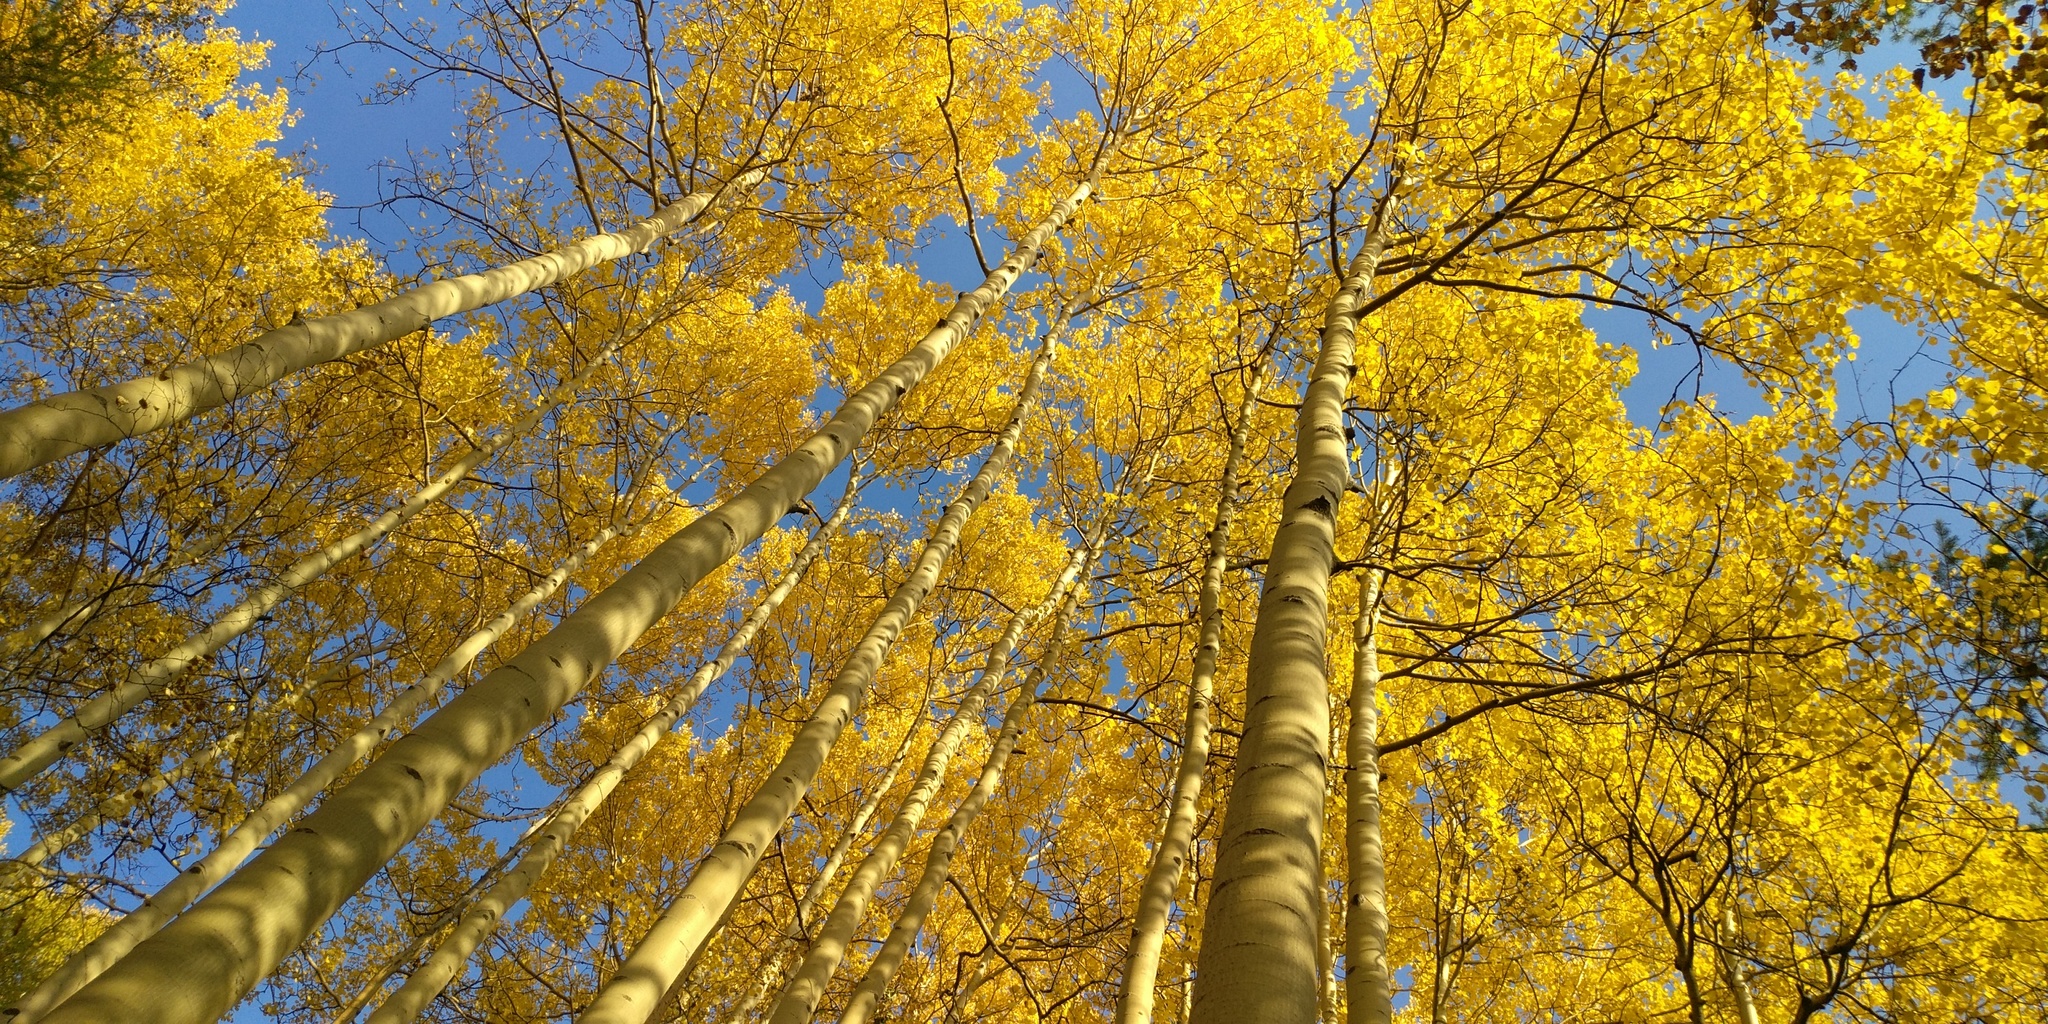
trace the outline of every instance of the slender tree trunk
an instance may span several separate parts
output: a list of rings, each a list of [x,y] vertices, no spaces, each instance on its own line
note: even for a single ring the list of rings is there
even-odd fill
[[[892,872],[940,788],[951,759],[971,725],[980,721],[988,694],[1006,672],[1018,641],[1029,627],[1052,610],[1080,570],[1085,551],[1076,549],[1045,599],[1014,614],[972,685],[961,695],[953,715],[929,749],[913,785],[886,830],[856,868],[802,962],[770,1013],[771,1024],[806,1024],[858,930],[874,892]],[[1067,328],[1071,307],[1054,321],[1018,395],[1017,408],[1005,437],[1012,440],[1021,428],[1023,412],[1033,405],[1059,336]]]
[[[1716,946],[1723,978],[1729,988],[1738,1012],[1739,1024],[1760,1024],[1760,1014],[1755,1003],[1753,990],[1733,945],[1740,935],[1733,898],[1723,904],[1720,926],[1720,941]]]
[[[918,881],[890,933],[854,989],[840,1024],[863,1024],[878,1012],[882,997],[915,940],[950,873],[951,859],[960,841],[991,797],[1046,679],[1065,657],[1067,626],[1087,586],[1082,581],[1103,548],[1116,515],[1108,505],[1082,545],[1085,557],[1074,583],[1066,591],[1053,615],[1053,628],[1040,659],[1019,686],[973,787],[944,827],[933,838]],[[1126,476],[1118,490],[1141,494],[1151,480],[1158,453],[1155,448],[1142,471]]]
[[[574,377],[551,390],[529,413],[456,461],[453,466],[362,529],[297,560],[275,580],[255,588],[203,630],[167,654],[137,669],[126,681],[86,703],[58,723],[0,759],[0,796],[12,792],[86,739],[166,687],[222,647],[255,627],[280,603],[337,565],[363,552],[461,485],[474,471],[515,440],[531,430],[590,381],[622,343],[613,342]]]
[[[861,1024],[873,1018],[892,978],[909,951],[950,872],[951,859],[965,830],[972,824],[995,789],[1042,686],[1066,653],[1067,624],[1086,586],[1070,586],[1061,598],[1046,652],[1025,678],[1009,708],[973,787],[942,830],[934,836],[916,886],[888,936],[852,992],[840,1024]],[[1092,564],[1112,514],[1106,509],[1093,537],[1082,546],[1087,553],[1083,564]]]
[[[711,684],[724,675],[786,599],[849,516],[858,494],[859,474],[850,474],[846,491],[832,517],[813,532],[774,588],[766,593],[715,656],[699,667],[685,685],[551,815],[544,826],[529,840],[517,864],[471,905],[433,954],[369,1018],[371,1024],[411,1024],[461,972],[467,960],[567,847],[574,835],[632,769],[667,736]]]
[[[775,952],[764,965],[757,981],[742,1000],[725,1015],[725,1021],[746,1022],[778,982],[792,944],[802,944],[808,937],[808,925],[831,882],[835,879],[853,844],[861,837],[906,760],[921,719],[914,719],[906,729],[883,780],[870,791],[858,809],[852,821],[834,844],[825,861],[794,907],[789,926]]]
[[[553,571],[445,655],[420,681],[407,689],[282,790],[251,813],[214,850],[186,869],[66,962],[57,972],[9,1009],[6,1024],[31,1024],[106,970],[243,863],[278,829],[306,807],[344,772],[411,721],[414,715],[515,623],[554,594],[608,541],[635,528],[631,511],[649,472],[659,461],[673,430],[644,463],[622,502],[620,516],[559,563]]]
[[[1330,720],[1326,657],[1327,591],[1334,555],[1334,526],[1348,476],[1344,415],[1345,398],[1354,370],[1356,309],[1384,252],[1384,213],[1391,200],[1381,201],[1366,240],[1326,309],[1320,352],[1305,391],[1296,430],[1296,474],[1283,497],[1283,516],[1273,542],[1249,657],[1244,729],[1226,809],[1200,947],[1192,1018],[1195,1024],[1299,1024],[1317,1016],[1320,993],[1317,915],[1323,913],[1321,850]]]
[[[53,1012],[50,1019],[68,1024],[120,1019],[143,1024],[211,1024],[234,1005],[470,783],[548,720],[702,579],[762,535],[852,450],[879,417],[935,367],[1035,258],[1044,242],[1092,192],[1094,170],[1089,180],[1074,188],[980,287],[958,298],[949,314],[907,353],[848,399],[817,433],[718,508],[667,538],[621,578],[562,619],[554,629],[431,716],[259,857]]]
[[[1117,1024],[1146,1024],[1152,1019],[1159,962],[1175,893],[1192,847],[1200,793],[1210,747],[1210,713],[1223,629],[1221,597],[1242,461],[1248,438],[1252,411],[1263,382],[1263,373],[1255,370],[1237,409],[1224,465],[1199,595],[1200,637],[1194,656],[1181,744],[1167,823],[1142,884],[1140,899],[1114,1018]]]
[[[433,321],[486,306],[562,281],[589,268],[647,250],[657,240],[691,225],[727,187],[744,191],[762,180],[762,170],[744,172],[726,186],[692,194],[619,231],[595,235],[536,256],[482,272],[433,282],[352,311],[293,322],[226,351],[134,380],[55,396],[0,413],[0,480],[77,452],[103,446],[179,423],[310,367],[372,349],[428,327]]]
[[[726,916],[756,868],[763,852],[786,824],[842,732],[859,713],[869,687],[892,646],[934,586],[968,518],[980,506],[1007,465],[1035,399],[1035,383],[1044,366],[1036,360],[1003,431],[979,469],[931,531],[910,575],[896,588],[834,680],[828,692],[759,789],[745,803],[712,851],[699,863],[689,882],[578,1018],[582,1024],[640,1024],[647,1021],[707,941],[716,923]]]
[[[68,825],[41,838],[4,866],[34,867],[89,834],[107,819],[124,813],[136,804],[144,802],[200,769],[216,762],[222,754],[237,745],[245,734],[253,716],[176,764],[160,770],[137,784],[106,798]],[[299,685],[287,687],[274,703],[279,707],[308,690],[349,674],[348,666],[340,665],[309,674]]]
[[[1365,570],[1354,629],[1354,662],[1347,737],[1347,878],[1345,927],[1347,1019],[1351,1024],[1392,1024],[1392,985],[1388,962],[1388,913],[1381,822],[1377,696],[1381,677],[1378,655],[1377,630],[1385,572],[1375,567]],[[1370,558],[1374,547],[1369,541],[1366,552]]]

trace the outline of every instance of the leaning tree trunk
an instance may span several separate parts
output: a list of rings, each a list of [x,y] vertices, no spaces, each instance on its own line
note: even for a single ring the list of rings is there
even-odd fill
[[[1054,614],[1055,620],[1047,650],[1020,685],[1018,695],[1013,698],[975,784],[945,826],[933,838],[917,883],[885,942],[853,990],[840,1024],[864,1024],[874,1016],[888,985],[911,947],[949,874],[953,854],[961,838],[990,798],[1020,737],[1041,687],[1066,651],[1066,628],[1085,586],[1069,586]],[[1087,554],[1083,564],[1092,564],[1111,513],[1106,509],[1097,534],[1083,546]]]
[[[668,537],[631,570],[559,622],[556,627],[421,724],[255,860],[56,1009],[48,1019],[73,1024],[119,1019],[145,1024],[210,1024],[228,1011],[470,783],[548,720],[702,579],[760,536],[850,452],[880,416],[929,373],[1032,262],[1045,241],[1091,193],[1098,167],[1042,220],[981,286],[959,298],[945,318],[905,355],[852,395],[816,434],[715,510]]]
[[[562,853],[574,835],[632,769],[665,738],[711,684],[723,676],[794,589],[850,514],[858,494],[859,474],[850,473],[846,491],[832,517],[815,530],[776,585],[757,604],[715,656],[699,667],[685,685],[556,810],[528,841],[518,862],[471,905],[430,957],[369,1018],[370,1024],[411,1024],[461,972],[468,959]]]
[[[1323,914],[1321,851],[1327,777],[1330,711],[1326,661],[1327,591],[1334,559],[1334,526],[1349,474],[1343,410],[1354,364],[1355,312],[1384,252],[1384,216],[1389,200],[1382,200],[1367,238],[1326,309],[1320,352],[1304,393],[1296,430],[1296,474],[1284,494],[1282,519],[1273,541],[1249,656],[1244,728],[1224,819],[1199,953],[1192,1024],[1299,1024],[1317,1017],[1321,988],[1317,916]]]
[[[975,783],[945,826],[934,836],[916,886],[887,939],[856,986],[841,1024],[866,1020],[874,1014],[887,987],[913,943],[949,874],[953,852],[992,794],[1021,735],[1022,729],[1044,683],[1065,656],[1067,625],[1087,588],[1084,578],[1103,547],[1117,515],[1113,506],[1106,503],[1100,517],[1080,547],[1082,558],[1051,617],[1055,620],[1044,651],[1022,682],[1006,713]],[[1155,448],[1142,471],[1124,476],[1117,493],[1142,492],[1151,480],[1158,454]]]
[[[825,892],[837,875],[853,845],[863,834],[906,760],[923,715],[922,708],[908,725],[882,780],[875,784],[793,908],[788,929],[777,943],[777,950],[763,965],[758,979],[745,996],[724,1015],[726,1022],[752,1021],[754,1011],[766,997],[779,978],[791,945],[804,942],[808,934],[806,922],[810,921]]]
[[[1223,630],[1221,596],[1242,461],[1249,435],[1251,416],[1264,376],[1255,370],[1237,409],[1237,419],[1231,429],[1198,600],[1200,639],[1194,656],[1181,747],[1166,826],[1141,887],[1141,895],[1114,1017],[1118,1024],[1146,1024],[1152,1018],[1159,961],[1172,904],[1192,845],[1197,816],[1197,805],[1210,748],[1210,707]]]
[[[166,654],[142,666],[115,688],[89,701],[50,728],[0,759],[0,797],[12,792],[83,741],[177,680],[193,667],[264,620],[276,606],[341,563],[361,553],[460,486],[476,470],[505,447],[535,427],[591,380],[622,342],[612,342],[577,375],[554,388],[522,418],[504,428],[402,502],[361,529],[298,559],[274,580],[252,590],[200,632]]]
[[[631,512],[646,478],[675,432],[670,430],[641,467],[623,499],[620,515],[516,600],[452,649],[418,682],[407,689],[273,797],[253,811],[214,850],[186,869],[76,954],[57,971],[6,1011],[6,1024],[31,1024],[106,970],[249,858],[273,833],[306,807],[345,771],[412,720],[413,715],[515,623],[558,591],[576,571],[609,540],[637,529]]]
[[[1004,428],[978,470],[931,531],[911,573],[895,590],[835,677],[827,693],[763,783],[734,815],[734,820],[668,908],[577,1019],[584,1024],[640,1024],[648,1020],[729,911],[759,863],[762,854],[787,823],[846,726],[858,716],[868,689],[893,645],[933,588],[965,525],[1006,469],[1032,405],[1048,346],[1034,362]]]
[[[988,695],[1006,671],[1019,639],[1032,624],[1051,611],[1081,568],[1082,550],[1076,549],[1045,599],[1014,614],[974,682],[961,694],[953,714],[928,751],[912,787],[887,828],[854,871],[800,965],[770,1012],[771,1024],[804,1024],[810,1019],[859,928],[874,892],[890,875],[944,781],[947,766],[971,724],[979,721]],[[1070,306],[1052,324],[1019,392],[1009,437],[1021,426],[1022,412],[1034,402],[1056,344],[1072,316]]]
[[[74,453],[103,446],[179,423],[310,367],[372,349],[428,327],[432,322],[538,290],[601,264],[646,251],[654,242],[693,223],[726,188],[747,189],[760,181],[765,172],[754,169],[715,190],[693,193],[623,230],[595,235],[541,254],[483,272],[433,282],[352,311],[293,322],[226,351],[143,378],[60,395],[0,412],[0,480]]]

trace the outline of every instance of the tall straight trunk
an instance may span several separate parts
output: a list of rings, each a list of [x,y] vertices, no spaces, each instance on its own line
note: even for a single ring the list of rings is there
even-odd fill
[[[490,305],[554,284],[592,267],[646,251],[655,242],[692,224],[725,189],[747,190],[763,178],[763,170],[743,173],[724,186],[691,194],[625,229],[594,236],[490,270],[433,282],[352,311],[294,321],[243,344],[148,377],[55,396],[0,412],[0,479],[8,478],[74,453],[103,446],[179,423],[310,367],[367,351],[428,327],[433,321]]]
[[[1016,745],[1042,685],[1063,658],[1067,645],[1067,625],[1086,587],[1077,584],[1066,589],[1054,614],[1054,624],[1046,652],[1023,680],[1007,711],[975,784],[946,824],[933,838],[917,884],[886,939],[851,994],[840,1024],[861,1024],[873,1018],[890,981],[911,947],[949,874],[952,858],[961,838],[990,798]],[[1093,537],[1083,545],[1085,564],[1092,564],[1113,514],[1106,509]]]
[[[1320,992],[1317,915],[1323,914],[1321,854],[1330,718],[1326,657],[1327,590],[1334,559],[1334,526],[1348,476],[1344,415],[1346,393],[1353,374],[1356,310],[1385,249],[1384,214],[1391,200],[1381,201],[1366,240],[1326,308],[1320,351],[1304,393],[1296,430],[1296,473],[1283,497],[1283,515],[1272,545],[1249,657],[1244,728],[1225,814],[1199,954],[1192,1020],[1197,1024],[1296,1024],[1316,1018]]]
[[[307,806],[348,769],[412,720],[415,713],[519,620],[557,592],[606,542],[637,528],[631,511],[650,471],[674,434],[672,430],[656,447],[639,470],[622,501],[620,514],[520,597],[447,653],[421,680],[404,691],[276,795],[257,808],[211,852],[173,878],[147,900],[66,961],[60,969],[5,1012],[6,1024],[31,1024],[109,968],[250,857],[276,831]]]
[[[980,722],[988,694],[1006,672],[1019,639],[1030,626],[1052,610],[1080,570],[1085,550],[1076,548],[1045,598],[1013,615],[974,682],[962,694],[951,717],[929,749],[913,785],[885,831],[857,867],[799,967],[769,1014],[772,1024],[803,1024],[809,1020],[858,929],[874,893],[892,872],[945,779],[946,768],[971,725]],[[1021,426],[1022,412],[1034,403],[1046,368],[1071,316],[1071,306],[1054,321],[1018,395],[1010,436]]]
[[[877,419],[939,363],[1035,258],[1040,248],[1091,192],[1098,167],[1021,240],[1016,250],[981,286],[959,298],[947,316],[905,355],[848,398],[822,429],[718,508],[667,538],[627,573],[560,621],[555,628],[429,718],[233,877],[53,1012],[50,1019],[66,1024],[122,1019],[143,1024],[211,1024],[232,1007],[471,782],[547,721],[699,581],[761,535],[850,452]]]
[[[1197,817],[1197,806],[1210,748],[1210,713],[1223,629],[1221,595],[1243,457],[1249,435],[1251,415],[1263,381],[1263,373],[1255,370],[1236,411],[1221,477],[1198,600],[1200,637],[1194,656],[1181,743],[1167,822],[1144,879],[1114,1017],[1117,1024],[1146,1024],[1152,1019],[1159,962],[1173,899],[1191,849]]]
[[[12,792],[86,739],[165,688],[223,646],[254,628],[280,603],[339,564],[363,552],[461,485],[474,471],[515,440],[531,430],[590,381],[622,343],[614,341],[574,377],[550,390],[531,411],[461,458],[447,470],[363,528],[297,560],[276,579],[253,589],[205,628],[168,653],[142,666],[116,687],[85,703],[70,715],[0,759],[0,797]]]
[[[1385,576],[1383,568],[1368,567],[1363,578],[1354,628],[1354,663],[1346,746],[1347,868],[1345,932],[1347,1019],[1351,1024],[1392,1024],[1392,978],[1387,960],[1389,923],[1381,816],[1378,695],[1381,678],[1377,633]],[[1376,548],[1369,540],[1366,551],[1369,560]]]
[[[460,974],[467,960],[567,847],[577,830],[616,788],[628,772],[670,734],[676,724],[749,647],[755,635],[775,613],[850,515],[858,494],[859,473],[850,473],[845,493],[833,515],[812,533],[778,583],[760,600],[714,657],[699,667],[685,685],[556,810],[528,842],[518,862],[471,905],[434,952],[369,1018],[370,1024],[410,1024]]]
[[[809,934],[808,925],[831,882],[835,879],[854,843],[862,836],[905,762],[921,720],[921,714],[908,725],[883,779],[868,794],[793,908],[789,926],[745,997],[723,1016],[726,1021],[747,1022],[779,979],[792,945],[804,942]]]
[[[1043,371],[1043,358],[1035,361],[1004,428],[978,470],[931,531],[909,576],[897,587],[835,677],[827,693],[763,783],[736,813],[733,822],[668,908],[577,1019],[584,1024],[640,1024],[648,1020],[734,904],[768,846],[787,823],[845,728],[859,713],[871,683],[893,645],[935,585],[967,521],[1006,470],[1028,414],[1036,400],[1036,384]]]
[[[40,838],[16,857],[0,865],[36,866],[80,840],[109,818],[122,814],[217,760],[226,751],[239,744],[254,716],[226,732],[198,751],[101,801],[69,824]],[[280,708],[300,694],[350,673],[344,664],[309,674],[299,685],[287,687],[272,703]]]

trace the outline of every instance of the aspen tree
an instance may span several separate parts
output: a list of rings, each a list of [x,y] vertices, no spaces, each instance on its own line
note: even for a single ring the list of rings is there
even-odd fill
[[[0,794],[12,792],[78,744],[169,685],[209,655],[259,624],[277,605],[337,565],[361,553],[463,484],[471,474],[504,448],[538,426],[552,412],[586,386],[624,341],[615,339],[574,377],[551,390],[526,416],[505,427],[402,502],[361,529],[297,560],[275,580],[254,589],[205,629],[165,655],[144,665],[111,691],[94,699],[0,759]]]
[[[1378,697],[1381,675],[1378,654],[1378,628],[1386,570],[1376,563],[1365,568],[1353,633],[1354,664],[1346,740],[1346,850],[1349,876],[1345,888],[1346,1019],[1354,1024],[1391,1024],[1393,1009],[1387,950],[1388,916],[1384,849],[1381,828]],[[1378,554],[1372,542],[1376,530],[1369,528],[1366,560],[1371,561]]]
[[[1353,344],[1358,308],[1385,250],[1387,216],[1396,194],[1391,190],[1376,204],[1365,241],[1326,307],[1319,354],[1304,391],[1296,429],[1295,475],[1287,487],[1254,629],[1245,701],[1246,721],[1218,845],[1217,864],[1206,911],[1193,1002],[1194,1024],[1300,1022],[1317,1016],[1320,988],[1316,916],[1323,914],[1321,843],[1328,754],[1329,708],[1325,645],[1328,581],[1334,561],[1334,526],[1349,475],[1343,406],[1355,368]]]
[[[588,600],[544,636],[435,714],[336,793],[302,824],[51,1014],[52,1021],[89,1021],[111,1015],[143,1020],[207,1024],[228,1010],[458,793],[575,695],[702,579],[763,533],[847,455],[879,417],[945,357],[992,303],[997,301],[1092,191],[1101,167],[1101,157],[1082,181],[1030,230],[982,285],[960,297],[944,319],[876,379],[852,394],[821,430],[715,510],[663,541],[622,578]]]
[[[862,860],[840,894],[802,962],[771,1011],[769,1019],[777,1024],[801,1024],[810,1018],[855,934],[876,888],[886,880],[912,838],[929,805],[944,781],[946,768],[971,724],[978,721],[989,693],[999,683],[1024,632],[1051,610],[1081,567],[1081,552],[1075,551],[1045,599],[1014,614],[971,685],[960,695],[955,711],[929,749],[912,786],[885,831]],[[1022,432],[1022,412],[1036,403],[1042,380],[1076,307],[1069,303],[1049,327],[1018,394],[1012,432]]]
[[[1731,894],[1723,903],[1719,927],[1719,941],[1716,945],[1716,953],[1723,977],[1737,1008],[1738,1024],[1761,1024],[1761,1019],[1747,973],[1733,947],[1740,937],[1735,901]]]
[[[836,878],[854,843],[865,835],[867,827],[904,764],[917,731],[917,720],[912,717],[882,779],[872,787],[791,911],[788,927],[778,938],[775,951],[762,966],[759,979],[724,1018],[730,1021],[748,1021],[778,981],[791,945],[804,942],[807,937],[807,922],[811,921],[827,889]]]
[[[104,972],[242,864],[278,829],[307,807],[343,773],[412,720],[413,716],[509,629],[554,594],[607,542],[638,529],[634,510],[642,488],[675,432],[667,433],[640,467],[612,522],[571,553],[548,574],[443,656],[426,674],[249,815],[213,849],[87,945],[27,995],[5,1011],[8,1021],[30,1024]]]
[[[633,767],[670,734],[676,724],[747,649],[757,632],[774,614],[849,517],[859,492],[860,473],[852,471],[837,510],[811,534],[775,587],[765,594],[714,657],[702,664],[684,686],[555,811],[528,841],[518,862],[470,906],[428,959],[369,1018],[370,1024],[411,1024],[459,973],[475,950],[565,849],[577,831]]]
[[[1114,1014],[1118,1024],[1144,1024],[1151,1019],[1160,957],[1171,908],[1193,841],[1199,796],[1210,747],[1210,709],[1223,631],[1221,596],[1238,496],[1239,476],[1249,434],[1253,410],[1264,381],[1263,369],[1252,369],[1232,425],[1201,580],[1198,602],[1200,638],[1194,657],[1188,689],[1188,700],[1166,825],[1141,885],[1141,894]]]
[[[429,327],[433,322],[536,291],[594,267],[645,251],[657,241],[690,226],[725,190],[747,191],[764,178],[765,171],[753,168],[715,189],[692,193],[624,229],[595,235],[529,258],[480,272],[433,282],[359,309],[296,321],[229,350],[160,372],[155,376],[59,395],[0,413],[0,480],[69,455],[174,425],[313,366],[372,349]]]
[[[914,618],[958,542],[961,530],[1004,472],[1037,398],[1037,387],[1053,349],[1049,338],[1020,387],[1009,419],[977,471],[929,533],[910,574],[893,592],[767,779],[734,815],[733,823],[697,867],[685,887],[578,1019],[586,1024],[640,1024],[650,1016],[706,942],[754,872],[765,849],[786,824],[844,729],[860,712],[868,688],[906,624]]]
[[[881,998],[919,931],[950,871],[952,856],[961,838],[990,798],[1021,736],[1023,727],[1048,676],[1058,668],[1067,650],[1067,625],[1085,589],[1077,580],[1064,593],[1053,615],[1052,633],[1038,662],[1020,683],[972,789],[945,825],[934,837],[916,885],[883,944],[856,985],[840,1024],[863,1024],[878,1012]],[[1082,575],[1098,553],[1114,514],[1106,508],[1090,539],[1083,544]]]

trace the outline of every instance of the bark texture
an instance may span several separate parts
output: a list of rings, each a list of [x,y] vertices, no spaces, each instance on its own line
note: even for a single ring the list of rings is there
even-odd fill
[[[1152,1019],[1159,962],[1172,904],[1191,848],[1197,819],[1197,807],[1210,747],[1210,712],[1223,628],[1221,597],[1242,462],[1253,408],[1263,382],[1263,373],[1254,372],[1238,407],[1221,478],[1198,599],[1200,637],[1193,661],[1181,746],[1166,824],[1140,888],[1140,900],[1113,1020],[1121,1024],[1144,1024]]]
[[[305,808],[347,770],[401,728],[512,625],[557,592],[578,569],[608,541],[634,529],[631,512],[643,481],[659,455],[646,462],[622,504],[622,516],[569,555],[549,574],[445,655],[421,680],[405,690],[285,788],[256,809],[212,851],[188,867],[69,960],[61,968],[7,1011],[10,1024],[30,1024],[101,974],[248,859],[277,830]]]
[[[807,540],[778,583],[758,603],[714,657],[699,667],[685,685],[556,810],[527,842],[519,860],[468,908],[429,958],[369,1018],[370,1024],[411,1024],[430,1004],[461,972],[468,959],[566,848],[574,835],[632,769],[665,738],[711,684],[724,675],[793,590],[849,516],[858,493],[859,475],[853,472],[837,509]]]
[[[1347,736],[1347,878],[1345,927],[1347,1020],[1355,1024],[1392,1024],[1392,978],[1387,958],[1389,921],[1381,814],[1378,696],[1381,674],[1378,656],[1377,630],[1385,573],[1381,568],[1368,568],[1363,579],[1354,631],[1354,667]]]
[[[1192,1024],[1299,1024],[1316,1018],[1321,996],[1318,917],[1324,913],[1321,853],[1330,717],[1326,656],[1328,584],[1334,557],[1334,525],[1349,474],[1343,408],[1353,372],[1356,312],[1385,248],[1378,213],[1373,228],[1326,308],[1320,351],[1305,390],[1296,428],[1296,472],[1283,497],[1283,516],[1273,542],[1249,657],[1244,730],[1220,836],[1215,875],[1207,905],[1192,1005]]]
[[[764,174],[757,170],[743,174],[719,189],[693,193],[625,229],[596,235],[499,268],[429,283],[356,310],[292,322],[233,348],[147,377],[59,395],[0,413],[0,480],[77,452],[107,445],[182,422],[307,368],[366,351],[428,327],[433,321],[483,307],[562,281],[591,267],[645,251],[655,242],[692,224],[723,190],[751,188]]]
[[[932,590],[965,525],[1005,470],[1035,396],[1033,384],[1043,368],[1036,363],[1003,431],[978,470],[931,531],[909,576],[895,590],[837,674],[823,699],[760,787],[736,813],[732,824],[696,868],[686,886],[577,1019],[584,1024],[641,1024],[652,1016],[730,910],[776,835],[784,828],[845,728],[859,715],[869,687],[894,644]]]

